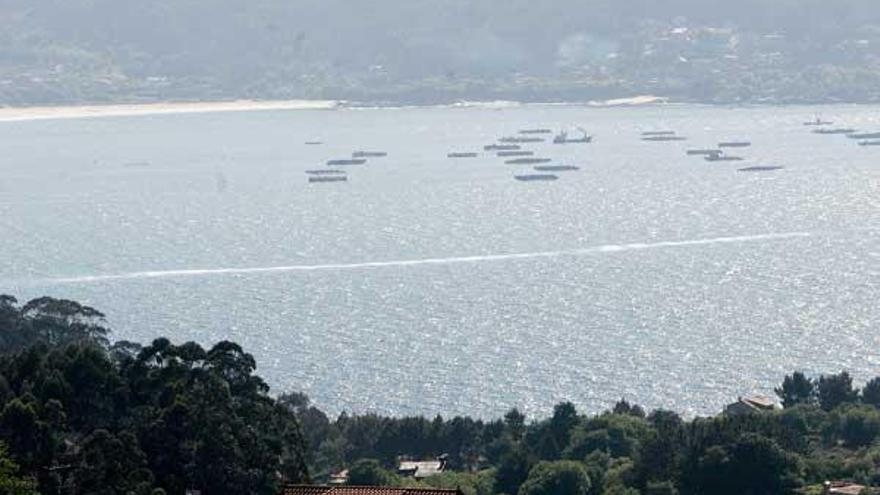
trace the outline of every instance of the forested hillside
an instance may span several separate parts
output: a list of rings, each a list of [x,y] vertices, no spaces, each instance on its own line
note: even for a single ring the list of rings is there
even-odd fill
[[[550,418],[527,418],[514,408],[494,421],[469,417],[391,417],[343,414],[331,419],[300,393],[269,397],[267,385],[254,373],[258,363],[234,343],[221,342],[206,350],[194,342],[176,345],[162,338],[145,347],[131,342],[112,342],[100,311],[71,301],[43,297],[23,304],[8,296],[0,296],[0,494],[64,493],[161,495],[201,489],[201,493],[275,494],[285,482],[327,481],[331,473],[347,470],[349,484],[458,487],[467,495],[743,495],[818,494],[824,480],[850,480],[874,487],[880,485],[880,378],[873,378],[860,391],[846,372],[812,378],[797,372],[785,377],[777,393],[783,409],[750,411],[689,420],[667,410],[648,411],[622,400],[610,411],[589,415],[567,401],[556,405]],[[420,481],[398,476],[396,468],[399,458],[444,459],[447,471]]]
[[[767,102],[880,101],[880,12],[874,0],[665,0],[545,0],[377,0],[363,3],[350,0],[153,0],[0,0],[0,105],[179,99],[273,98],[324,98],[396,103],[434,103],[461,99],[588,100],[650,93],[688,101],[731,102]]]
[[[268,396],[268,386],[255,374],[255,360],[234,343],[221,342],[206,350],[193,342],[177,346],[162,338],[145,347],[129,342],[109,343],[101,312],[72,301],[43,298],[19,305],[13,297],[0,296],[0,494],[24,495],[34,493],[159,495],[164,493],[179,494],[194,487],[206,493],[275,494],[282,483],[308,481],[304,437],[292,410]]]

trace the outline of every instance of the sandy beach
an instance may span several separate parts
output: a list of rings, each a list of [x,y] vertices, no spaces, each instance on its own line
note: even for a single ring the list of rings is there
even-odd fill
[[[266,101],[239,100],[237,101],[209,102],[177,102],[133,104],[29,107],[10,107],[0,108],[0,122],[65,119],[113,117],[225,112],[240,112],[270,110],[328,110],[337,108],[342,104],[338,101],[306,100]]]
[[[0,122],[13,122],[43,120],[116,117],[185,114],[225,112],[241,112],[275,110],[331,110],[346,107],[345,102],[337,100],[280,100],[274,101],[237,100],[233,101],[199,102],[171,102],[95,105],[15,107],[0,107]],[[591,101],[584,104],[593,107],[633,106],[659,104],[668,102],[667,98],[647,95],[603,101]],[[488,102],[460,102],[449,105],[436,105],[457,108],[505,108],[524,105],[552,105],[548,103],[526,103],[510,101],[490,101]],[[579,103],[566,103],[562,105],[576,105]],[[363,108],[383,108],[381,107],[359,107]]]

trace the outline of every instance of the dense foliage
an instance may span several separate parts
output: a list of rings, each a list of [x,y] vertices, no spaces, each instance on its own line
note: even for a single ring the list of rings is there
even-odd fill
[[[433,102],[459,99],[584,100],[650,93],[688,100],[731,102],[742,101],[876,101],[880,96],[880,15],[875,0],[541,0],[373,0],[365,3],[348,0],[189,0],[184,2],[172,0],[1,0],[0,11],[0,104],[18,104],[187,98],[322,98],[401,102]]]
[[[4,444],[0,443],[0,494],[9,495],[33,495],[37,493],[35,482],[18,474],[20,467],[9,457],[7,448]]]
[[[332,420],[299,392],[270,398],[267,387],[254,373],[255,361],[236,345],[225,341],[207,350],[193,343],[177,346],[162,338],[145,347],[127,342],[112,343],[99,311],[70,301],[42,298],[22,305],[9,296],[0,298],[0,453],[0,493],[177,493],[193,488],[212,493],[275,493],[282,482],[327,481],[332,473],[347,469],[350,484],[458,487],[467,495],[774,495],[808,492],[827,479],[845,479],[880,486],[880,379],[871,380],[859,391],[848,373],[811,377],[799,372],[786,377],[777,392],[784,409],[686,420],[669,410],[649,412],[622,400],[612,410],[596,415],[584,414],[569,402],[557,404],[550,418],[530,421],[515,408],[499,419],[401,417],[342,414]],[[429,459],[443,457],[447,471],[419,482],[395,472],[400,458]]]
[[[255,360],[235,344],[224,341],[207,350],[192,342],[177,346],[162,338],[145,347],[123,341],[109,347],[101,313],[71,301],[42,298],[20,306],[13,297],[0,297],[0,344],[5,353],[0,356],[0,438],[8,446],[9,462],[0,448],[0,483],[18,483],[18,489],[1,493],[27,493],[30,478],[42,493],[87,493],[115,494],[182,493],[189,488],[209,493],[275,493],[281,481],[307,481],[304,441],[296,418],[289,408],[268,396],[268,386],[254,374]]]
[[[551,418],[530,422],[514,408],[499,420],[485,422],[465,417],[427,419],[422,417],[388,418],[374,415],[354,416],[343,414],[333,421],[298,394],[286,398],[298,415],[311,445],[309,463],[317,478],[324,479],[332,472],[350,467],[351,482],[396,485],[420,484],[393,473],[398,457],[429,459],[446,454],[453,472],[421,481],[422,486],[459,487],[468,495],[563,493],[598,495],[779,494],[794,493],[831,479],[845,479],[875,486],[880,483],[880,415],[876,402],[878,379],[871,380],[862,392],[853,387],[851,377],[845,372],[812,379],[799,372],[787,377],[777,393],[786,406],[783,410],[682,420],[675,412],[659,410],[646,414],[640,407],[621,401],[610,411],[597,415],[580,414],[572,403],[558,404]]]
[[[768,494],[792,493],[830,479],[847,479],[870,485],[880,484],[880,411],[849,385],[849,376],[845,373],[807,380],[810,399],[781,410],[740,415],[723,415],[686,421],[671,411],[657,410],[647,415],[639,408],[622,401],[612,410],[598,415],[581,415],[570,402],[557,405],[551,418],[529,423],[515,408],[501,420],[485,422],[468,418],[394,418],[342,415],[333,422],[300,396],[297,411],[312,446],[309,461],[318,478],[324,478],[332,471],[350,467],[351,482],[396,485],[419,484],[394,474],[397,457],[431,458],[448,453],[451,472],[421,481],[421,485],[461,487],[467,495],[566,493],[591,495],[611,494]],[[844,400],[827,411],[819,404],[840,396]],[[819,383],[837,383],[836,392],[826,390],[824,400]]]

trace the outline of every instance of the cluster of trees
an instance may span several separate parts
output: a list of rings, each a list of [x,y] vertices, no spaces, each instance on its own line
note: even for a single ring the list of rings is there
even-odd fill
[[[293,97],[428,102],[454,99],[507,98],[538,100],[580,100],[652,92],[686,99],[728,101],[797,98],[809,101],[847,100],[860,101],[876,97],[880,66],[876,47],[880,42],[880,16],[873,0],[736,0],[584,0],[579,2],[514,0],[375,0],[367,3],[344,0],[266,0],[248,3],[235,0],[143,1],[129,0],[3,0],[0,7],[0,104],[175,98]],[[684,27],[696,32],[682,44],[670,39],[670,30]],[[700,29],[726,30],[723,39],[701,39]]]
[[[222,342],[207,350],[192,342],[177,346],[162,338],[145,347],[127,341],[110,344],[102,313],[72,301],[41,298],[19,306],[14,297],[2,296],[0,302],[0,493],[18,494],[41,493],[149,494],[180,493],[192,488],[207,493],[276,493],[280,483],[308,481],[305,441],[293,411],[268,395],[269,388],[255,373],[255,360],[234,343]]]
[[[530,422],[514,408],[499,421],[483,422],[460,417],[453,420],[342,415],[334,422],[307,406],[296,409],[314,447],[309,460],[319,478],[336,469],[349,468],[351,483],[413,486],[460,487],[468,495],[514,494],[519,495],[616,495],[715,494],[726,495],[795,493],[830,479],[845,479],[876,486],[880,481],[880,410],[875,402],[879,380],[874,380],[862,391],[855,390],[848,374],[824,376],[814,381],[799,373],[787,377],[779,392],[786,408],[777,411],[684,420],[674,412],[659,410],[648,413],[622,400],[610,411],[597,415],[580,414],[571,402],[557,405],[551,418]],[[448,453],[453,471],[418,482],[395,475],[396,457],[428,458]]]
[[[880,377],[870,381],[861,391],[855,388],[847,372],[812,379],[798,372],[786,377],[777,392],[784,408],[777,411],[684,420],[672,411],[658,410],[648,414],[638,406],[621,401],[610,411],[597,415],[580,414],[572,403],[558,403],[551,418],[530,422],[515,408],[496,421],[481,421],[465,417],[428,419],[421,417],[390,418],[373,415],[355,416],[344,414],[332,421],[299,393],[287,399],[303,425],[311,448],[308,461],[318,480],[340,469],[349,468],[350,483],[461,488],[468,495],[578,495],[750,494],[789,494],[832,479],[845,479],[876,486],[880,480]],[[395,475],[395,467],[400,456],[421,459],[437,457],[446,453],[450,472],[418,482]]]
[[[38,493],[162,494],[195,489],[211,493],[275,493],[283,482],[325,481],[330,474],[347,468],[351,484],[425,486],[462,489],[467,495],[761,495],[799,493],[828,479],[847,479],[874,486],[880,484],[880,377],[858,390],[846,372],[812,378],[798,372],[786,377],[776,392],[783,406],[780,410],[686,420],[670,410],[647,411],[624,400],[599,415],[584,414],[568,401],[555,406],[552,417],[530,421],[515,408],[499,419],[395,417],[342,414],[332,420],[299,392],[270,398],[266,384],[255,374],[255,360],[232,342],[222,342],[207,350],[192,342],[177,346],[162,338],[145,347],[127,341],[111,343],[101,312],[72,301],[43,298],[20,304],[11,296],[0,296],[0,493],[27,495]],[[395,469],[400,458],[430,459],[442,456],[447,461],[447,472],[419,481],[398,476]]]

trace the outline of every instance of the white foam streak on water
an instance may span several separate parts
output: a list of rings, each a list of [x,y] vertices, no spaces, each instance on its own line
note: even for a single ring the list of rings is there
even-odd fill
[[[267,267],[198,269],[146,271],[106,275],[96,275],[51,279],[46,282],[51,284],[94,283],[109,281],[143,279],[224,275],[238,275],[268,273],[386,268],[468,263],[494,262],[529,259],[587,255],[605,253],[615,253],[640,250],[702,246],[708,245],[771,241],[810,236],[809,232],[790,232],[767,234],[720,237],[675,241],[667,241],[647,243],[613,244],[576,249],[535,252],[405,260],[382,261],[355,263],[277,266]]]

